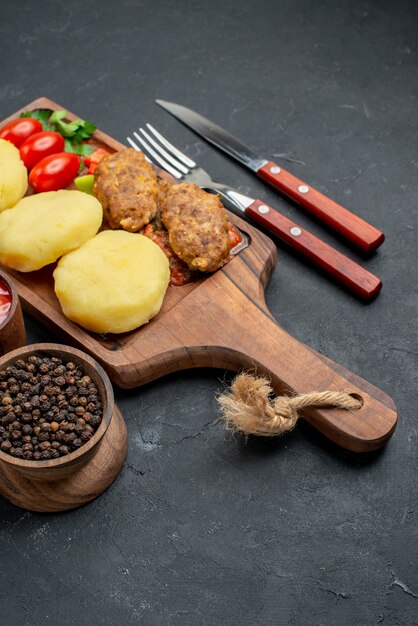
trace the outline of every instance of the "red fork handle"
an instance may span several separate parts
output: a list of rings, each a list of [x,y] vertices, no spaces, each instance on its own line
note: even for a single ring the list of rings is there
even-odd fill
[[[368,252],[375,250],[384,240],[384,234],[373,226],[291,174],[273,162],[269,161],[257,171],[258,176],[276,188],[295,201],[320,220],[339,233],[362,250]]]
[[[257,199],[245,210],[245,214],[255,222],[271,232],[328,274],[339,283],[364,300],[371,300],[380,291],[382,284],[379,278],[323,241],[304,229],[263,202]]]

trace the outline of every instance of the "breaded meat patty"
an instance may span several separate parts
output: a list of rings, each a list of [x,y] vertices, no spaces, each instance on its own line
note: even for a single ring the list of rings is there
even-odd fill
[[[96,168],[94,175],[94,194],[102,205],[105,219],[109,226],[114,229],[121,228],[130,232],[136,232],[151,221],[156,215],[158,208],[158,187],[156,174],[151,166],[146,160],[143,154],[131,148],[125,148],[103,159]]]
[[[202,190],[194,184],[183,183],[169,186],[162,207],[162,220],[169,233],[169,242],[175,253],[188,265],[190,269],[205,272],[213,272],[221,266],[229,254],[228,221],[226,212],[218,197]]]

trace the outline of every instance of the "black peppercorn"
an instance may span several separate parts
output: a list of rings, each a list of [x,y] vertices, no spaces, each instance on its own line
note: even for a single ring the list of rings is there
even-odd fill
[[[84,425],[80,424],[77,423],[75,426],[75,431],[78,436],[80,436],[84,431]]]
[[[71,443],[77,438],[76,433],[72,432],[71,432],[63,435],[62,440],[65,444]]]
[[[0,450],[13,456],[34,461],[55,458],[69,454],[90,440],[102,420],[102,405],[97,387],[90,377],[83,372],[82,368],[72,362],[64,363],[58,357],[38,356],[32,355],[25,360],[20,359],[0,372]]]
[[[102,420],[102,416],[100,415],[92,415],[92,416],[90,419],[89,424],[93,427],[98,427],[100,424]]]

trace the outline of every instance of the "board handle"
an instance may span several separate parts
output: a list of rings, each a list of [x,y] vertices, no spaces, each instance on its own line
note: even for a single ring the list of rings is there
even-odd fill
[[[233,261],[205,282],[206,290],[196,289],[172,310],[171,325],[164,324],[164,318],[155,321],[151,332],[141,335],[136,342],[132,343],[117,365],[113,365],[108,373],[116,384],[128,388],[147,383],[163,375],[183,369],[199,367],[214,367],[239,372],[243,370],[269,378],[276,395],[299,395],[313,392],[332,391],[352,394],[363,401],[361,409],[351,411],[332,408],[306,408],[300,416],[329,439],[346,449],[355,452],[369,452],[382,447],[394,432],[397,421],[396,407],[389,396],[360,377],[315,351],[291,336],[277,324],[265,305],[263,282],[253,281],[244,263],[242,276],[238,268],[233,269]],[[182,328],[187,328],[187,343],[183,341]]]
[[[344,448],[356,452],[365,452],[377,449],[384,445],[392,435],[397,422],[397,415],[395,405],[389,396],[366,381],[325,357],[317,353],[288,334],[273,320],[268,311],[264,312],[248,301],[244,316],[236,326],[240,331],[235,334],[231,326],[227,344],[227,350],[223,365],[236,371],[242,368],[269,378],[277,395],[300,394],[324,391],[337,391],[351,394],[363,401],[363,405],[359,410],[351,411],[336,409],[307,409],[302,413],[302,417],[328,438]]]

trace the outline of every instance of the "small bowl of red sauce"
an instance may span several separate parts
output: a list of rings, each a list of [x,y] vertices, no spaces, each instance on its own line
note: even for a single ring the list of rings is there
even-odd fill
[[[9,316],[12,304],[12,295],[8,287],[5,282],[0,280],[0,326],[6,321]]]
[[[23,346],[26,344],[26,335],[23,317],[18,294],[12,279],[5,271],[0,270],[0,356],[5,354],[10,351]]]

